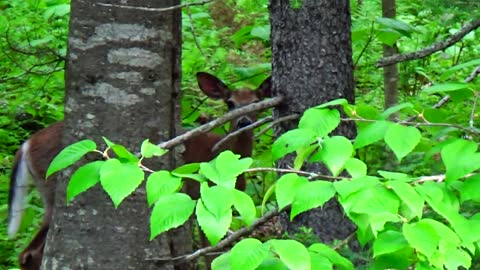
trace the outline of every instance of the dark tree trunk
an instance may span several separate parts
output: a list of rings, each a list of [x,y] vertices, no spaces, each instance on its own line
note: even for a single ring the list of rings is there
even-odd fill
[[[292,9],[288,0],[270,0],[270,6],[272,33],[272,49],[273,63],[272,72],[274,93],[284,95],[287,101],[279,108],[274,111],[275,116],[283,116],[295,113],[300,113],[310,107],[338,98],[346,98],[350,103],[354,103],[354,93],[352,53],[350,29],[351,24],[349,4],[348,0],[331,1],[327,0],[304,0],[301,9]],[[355,228],[350,221],[344,218],[343,211],[337,202],[332,200],[319,209],[314,210],[296,217],[293,222],[289,222],[285,215],[283,221],[284,228],[290,233],[298,232],[301,226],[310,227],[321,240],[329,242],[335,239],[343,239],[353,232]],[[348,137],[353,137],[355,133],[354,125],[342,125],[336,132]],[[288,123],[277,128],[275,132],[277,136],[292,128],[296,127],[296,123]],[[316,172],[325,171],[319,164],[308,164],[303,169]],[[292,157],[287,157],[279,163],[280,168],[293,164]]]
[[[72,0],[71,5],[71,14],[69,44],[66,79],[65,124],[63,143],[68,144],[90,137],[103,147],[102,135],[114,142],[122,144],[132,151],[137,152],[142,141],[146,138],[156,142],[174,137],[177,131],[180,84],[180,37],[181,21],[180,10],[165,12],[150,12],[99,5],[100,1]],[[69,169],[63,173],[56,190],[56,210],[53,224],[50,228],[42,269],[156,269],[173,269],[173,265],[163,265],[154,259],[173,256],[169,246],[180,253],[188,249],[190,237],[178,236],[183,246],[176,246],[179,242],[171,243],[165,234],[149,242],[150,228],[149,220],[150,210],[147,205],[144,186],[140,188],[115,209],[106,194],[98,186],[76,198],[70,205],[66,206],[65,197],[66,183],[73,170]],[[131,6],[161,8],[179,4],[180,0],[148,1],[133,0],[124,3]],[[154,168],[172,169],[176,164],[173,154],[148,166]]]
[[[385,109],[394,106],[398,104],[398,72],[397,63],[392,65],[386,66],[384,68],[384,89]],[[396,5],[395,0],[382,0],[382,13],[383,17],[390,18],[396,18]],[[388,57],[397,54],[398,51],[395,43],[393,46],[383,45],[383,58]],[[393,114],[392,117],[396,117]]]

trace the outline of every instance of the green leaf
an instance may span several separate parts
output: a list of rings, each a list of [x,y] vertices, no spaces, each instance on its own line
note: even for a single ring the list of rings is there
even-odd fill
[[[294,217],[299,214],[317,207],[319,207],[329,200],[334,196],[336,192],[333,186],[332,182],[324,181],[312,181],[304,184],[300,186],[296,192],[293,202],[290,216],[290,220],[293,220]]]
[[[316,109],[322,109],[331,106],[341,105],[343,106],[348,105],[348,101],[346,99],[343,98],[334,100],[328,102],[314,107]]]
[[[411,185],[402,181],[388,181],[387,186],[391,187],[400,199],[407,205],[410,210],[414,215],[420,219],[422,217],[423,209],[425,201],[415,190]]]
[[[129,195],[137,189],[142,182],[144,178],[144,173],[136,164],[126,163],[122,163],[116,159],[110,159],[105,162],[100,171],[100,182],[103,188],[107,193],[110,197],[116,209],[122,201]]]
[[[175,228],[185,223],[189,218],[192,214],[195,206],[195,202],[188,195],[181,193],[174,193],[159,198],[154,207],[150,219],[150,228],[151,232],[150,241],[160,234],[169,230],[170,229]]]
[[[278,179],[275,189],[276,197],[279,210],[282,210],[286,206],[292,203],[297,191],[300,187],[309,182],[305,177],[301,177],[296,174],[292,173],[287,174],[283,175]]]
[[[378,257],[382,255],[396,252],[401,250],[409,246],[409,245],[402,233],[397,231],[388,230],[384,232],[379,233],[373,244],[373,251],[374,257]]]
[[[230,270],[231,268],[231,252],[228,252],[224,253],[214,259],[211,266],[213,270]]]
[[[458,266],[464,266],[465,268],[469,268],[470,260],[466,261],[465,258],[469,256],[461,248],[461,242],[457,235],[449,228],[443,224],[435,220],[429,219],[423,219],[414,224],[403,224],[403,230],[404,236],[411,246],[415,248],[419,252],[426,256],[435,266],[440,267],[445,264],[449,266],[448,269],[458,269]],[[453,265],[457,266],[452,268]]]
[[[470,177],[465,180],[463,185],[460,189],[460,193],[461,201],[464,202],[470,200],[472,200],[476,202],[480,202],[480,191],[479,193],[480,187],[480,174],[477,174],[471,177]]]
[[[294,129],[288,131],[280,136],[273,144],[272,149],[272,156],[274,161],[279,159],[283,157],[287,154],[292,152],[302,147],[307,147],[313,143],[316,139],[315,133],[311,130],[307,129]]]
[[[334,176],[338,175],[344,166],[346,161],[350,159],[354,153],[352,145],[348,139],[342,136],[335,136],[327,138],[322,142],[320,147],[317,153],[313,157],[312,155],[311,161],[317,161],[319,160],[323,162]]]
[[[230,209],[233,204],[233,198],[232,189],[228,189],[224,187],[220,186],[215,186],[209,187],[207,183],[203,183],[201,187],[201,195],[202,201],[204,205],[209,212],[213,214],[216,219],[220,219],[226,211]]]
[[[446,182],[448,183],[459,178],[464,176],[480,168],[480,153],[476,153],[478,145],[474,142],[468,141],[461,139],[459,139],[445,146],[441,151],[441,156],[446,168]]]
[[[181,178],[174,176],[169,172],[164,170],[162,171],[158,171],[150,174],[147,180],[146,188],[148,205],[150,206],[156,202],[160,197],[171,194],[175,192],[180,188],[181,184]]]
[[[401,161],[405,156],[411,152],[420,141],[421,137],[421,133],[417,128],[413,127],[408,127],[397,124],[391,124],[387,131],[384,138],[386,143],[392,150],[395,154],[398,160]]]
[[[251,31],[251,36],[259,38],[265,41],[269,41],[270,39],[270,25],[263,25],[265,26],[260,26],[254,27]]]
[[[378,174],[382,176],[383,178],[391,180],[399,180],[408,181],[412,179],[408,174],[401,173],[395,172],[386,171],[382,170],[378,170]]]
[[[111,149],[115,154],[118,160],[119,160],[123,163],[135,163],[135,164],[139,162],[139,158],[129,151],[128,150],[125,146],[117,144],[111,146]]]
[[[412,32],[416,30],[413,27],[406,23],[402,21],[395,19],[383,17],[376,18],[376,22],[385,27],[398,32],[405,36],[410,37]]]
[[[102,138],[107,146],[110,147],[115,146],[113,145],[117,145],[111,141],[107,138],[102,136]]]
[[[250,196],[243,192],[238,190],[233,190],[233,203],[235,208],[239,213],[243,219],[244,223],[248,226],[252,225],[253,222],[255,218],[256,212],[255,204]]]
[[[353,264],[347,259],[338,254],[337,252],[330,247],[324,244],[318,243],[314,244],[309,247],[310,254],[314,253],[322,256],[328,259],[332,264],[336,266],[336,269],[343,270],[353,270],[354,268]]]
[[[205,234],[211,245],[216,245],[226,234],[232,220],[232,211],[233,210],[229,209],[218,219],[209,211],[205,208],[203,201],[199,199],[197,204],[196,211],[197,220],[199,224],[201,229]]]
[[[70,203],[76,196],[97,184],[100,180],[100,170],[103,165],[106,161],[96,161],[89,163],[82,166],[75,171],[69,180],[66,193],[67,203]]]
[[[389,127],[393,123],[386,121],[377,121],[369,125],[359,129],[357,137],[355,139],[354,145],[355,149],[358,149],[374,143],[384,138],[385,134]]]
[[[251,158],[247,158],[239,159],[241,155],[237,155],[230,151],[225,151],[220,153],[216,159],[211,162],[207,163],[200,163],[200,173],[216,184],[232,189],[234,188],[237,177],[250,167],[253,161]]]
[[[200,163],[189,163],[191,164],[186,164],[179,167],[178,167],[172,171],[172,174],[189,174],[194,173],[198,171],[200,167]]]
[[[292,270],[311,270],[310,259],[310,255],[306,247],[302,244],[294,240],[273,240],[268,242],[271,243],[274,250],[281,260]]]
[[[311,265],[313,265],[317,268],[315,269],[329,270],[333,270],[333,264],[326,258],[325,257],[315,253],[312,253],[310,252]]]
[[[242,240],[233,247],[231,251],[231,270],[243,270],[256,269],[262,262],[268,254],[268,246],[262,244],[259,240],[251,238],[247,238]]]
[[[54,158],[47,170],[46,177],[47,178],[54,173],[63,169],[73,164],[82,158],[86,154],[95,150],[96,150],[96,145],[94,141],[90,140],[82,140],[66,147]]]
[[[168,150],[163,149],[158,146],[153,144],[149,142],[149,139],[147,139],[143,141],[141,147],[141,155],[146,158],[150,158],[154,156],[161,156],[168,152]]]
[[[457,83],[451,83],[437,84],[424,89],[423,92],[427,94],[432,94],[444,92],[448,92],[457,91],[461,90],[468,89],[468,84],[466,83],[461,82]]]
[[[327,135],[332,131],[339,125],[340,121],[340,114],[338,110],[334,109],[319,109],[311,108],[306,110],[300,120],[298,125],[299,129],[305,129],[313,131],[316,137],[323,137]]]
[[[397,31],[392,29],[381,29],[377,31],[376,36],[378,40],[382,43],[391,47],[392,46],[398,41],[402,34]]]
[[[375,177],[371,176],[366,176],[359,178],[355,178],[351,180],[343,180],[337,181],[333,183],[335,189],[340,197],[340,201],[342,198],[346,198],[350,195],[365,188],[375,187],[376,186],[380,185],[380,181]]]
[[[367,165],[362,161],[358,159],[354,158],[349,158],[345,163],[345,168],[352,177],[352,178],[356,178],[363,177],[367,175]]]
[[[411,103],[405,102],[407,103],[403,103],[390,107],[387,109],[382,113],[381,113],[380,117],[382,120],[386,120],[389,116],[405,108],[413,108],[413,106]]]

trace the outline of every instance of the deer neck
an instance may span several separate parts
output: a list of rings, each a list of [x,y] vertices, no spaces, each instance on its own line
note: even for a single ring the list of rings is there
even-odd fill
[[[251,157],[253,148],[253,142],[254,138],[252,130],[247,130],[232,138],[230,144],[228,148],[237,154],[240,154],[242,158],[247,157]]]

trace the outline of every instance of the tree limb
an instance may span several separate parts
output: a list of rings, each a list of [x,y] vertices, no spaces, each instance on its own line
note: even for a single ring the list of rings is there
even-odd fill
[[[191,130],[168,141],[158,144],[158,146],[164,149],[170,149],[178,145],[183,143],[187,140],[195,136],[208,132],[216,127],[220,126],[224,124],[233,119],[251,112],[257,111],[276,106],[282,102],[283,97],[275,97],[252,104],[246,106],[229,112],[221,117],[201,126]]]
[[[127,9],[131,9],[144,11],[163,12],[170,11],[183,8],[186,7],[192,6],[203,5],[215,1],[213,0],[204,0],[199,2],[187,3],[178,5],[164,8],[157,8],[139,7],[124,5],[119,5],[103,3],[98,3],[98,5],[103,6],[109,7],[113,7]]]
[[[460,40],[469,33],[477,29],[480,25],[480,19],[475,19],[470,22],[466,24],[457,32],[445,40],[435,43],[428,47],[418,51],[404,54],[399,54],[392,56],[380,59],[375,65],[377,67],[382,67],[394,64],[401,62],[412,60],[419,59],[449,47],[453,45]]]
[[[237,130],[228,134],[228,135],[223,138],[212,147],[212,152],[216,152],[219,148],[232,138],[247,130],[251,130],[264,124],[273,120],[273,117],[269,116],[259,120],[251,124]]]

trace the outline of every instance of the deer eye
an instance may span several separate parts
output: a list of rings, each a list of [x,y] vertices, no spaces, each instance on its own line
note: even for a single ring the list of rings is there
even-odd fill
[[[233,110],[235,107],[235,105],[233,101],[227,100],[226,102],[228,109],[229,110]]]

